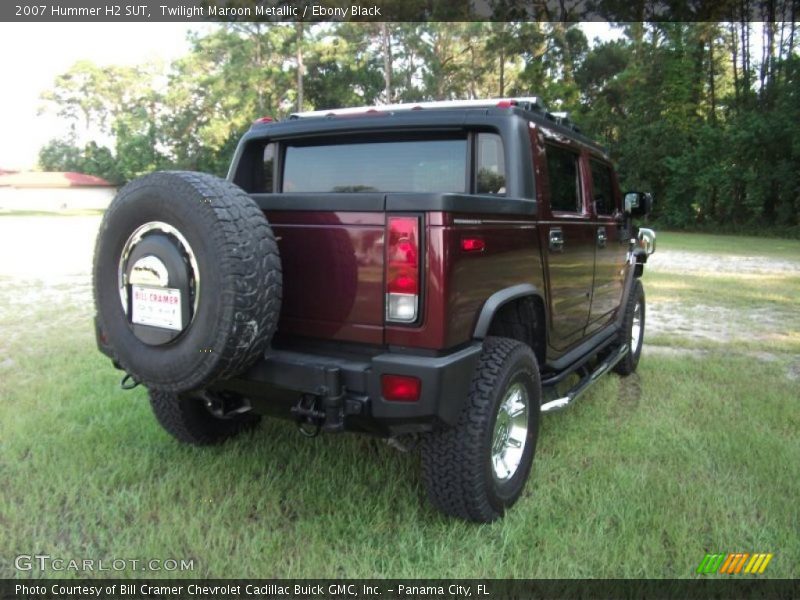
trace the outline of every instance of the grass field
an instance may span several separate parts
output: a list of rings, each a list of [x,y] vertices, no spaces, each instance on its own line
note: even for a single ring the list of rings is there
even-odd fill
[[[796,261],[800,260],[800,241],[796,240],[745,236],[719,235],[705,235],[692,233],[672,232],[658,232],[657,237],[658,247],[666,249],[727,255],[776,257],[791,259]]]
[[[42,553],[64,558],[194,559],[194,571],[168,575],[198,577],[691,577],[706,552],[774,552],[766,577],[800,577],[800,322],[800,271],[800,242],[779,242],[762,260],[787,264],[763,273],[735,267],[715,272],[714,256],[753,256],[766,245],[737,238],[664,234],[644,280],[653,326],[638,373],[625,380],[611,375],[566,412],[544,415],[534,471],[523,498],[501,523],[479,526],[443,518],[428,506],[417,477],[417,456],[398,453],[378,440],[346,435],[306,440],[289,423],[267,420],[253,433],[214,449],[182,447],[156,426],[143,390],[119,391],[120,374],[94,349],[87,279],[66,269],[61,279],[26,279],[0,271],[0,567],[0,578],[43,574],[13,570],[15,555]],[[708,307],[708,336],[669,327],[674,317],[692,323],[692,306]],[[709,269],[682,272],[669,255],[706,256]],[[157,577],[168,573],[127,573]]]

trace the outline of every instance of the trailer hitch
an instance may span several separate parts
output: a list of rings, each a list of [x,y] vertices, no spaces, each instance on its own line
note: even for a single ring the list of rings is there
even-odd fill
[[[338,369],[328,368],[324,370],[324,382],[319,385],[313,394],[304,394],[291,409],[292,416],[296,419],[300,432],[308,437],[315,437],[323,430],[327,432],[338,432],[344,430],[344,420],[345,410],[344,403],[345,391],[340,381],[340,374]]]
[[[320,433],[326,416],[324,411],[319,409],[320,397],[308,394],[304,394],[292,408],[290,411],[296,422],[298,429],[302,435],[311,438],[316,437]]]

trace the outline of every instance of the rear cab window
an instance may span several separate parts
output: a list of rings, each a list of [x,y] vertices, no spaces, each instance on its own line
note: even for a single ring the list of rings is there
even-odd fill
[[[497,132],[464,132],[455,134],[404,136],[333,138],[322,138],[273,141],[259,140],[252,143],[244,152],[235,175],[235,182],[250,193],[460,193],[506,196],[508,179],[503,139]]]
[[[361,141],[350,143],[290,143],[285,147],[282,190],[288,192],[465,192],[467,184],[467,136],[454,139],[436,139]]]

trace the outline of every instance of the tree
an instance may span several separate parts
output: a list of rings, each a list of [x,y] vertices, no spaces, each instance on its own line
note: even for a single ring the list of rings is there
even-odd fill
[[[385,84],[381,70],[382,60],[375,48],[372,29],[363,27],[359,24],[345,22],[331,27],[318,30],[312,39],[307,54],[306,98],[309,105],[318,109],[336,108],[377,103]]]
[[[83,149],[76,146],[74,140],[64,139],[54,139],[47,143],[39,152],[39,167],[48,171],[70,171],[84,173],[101,177],[114,184],[121,184],[125,179],[119,171],[116,160],[110,149],[90,141]]]
[[[696,18],[698,7],[689,7],[684,22],[652,22],[654,5],[645,1],[597,0],[594,11],[625,21],[619,40],[590,45],[580,27],[569,23],[582,3],[562,0],[553,14],[550,5],[513,0],[491,1],[490,6],[502,19],[497,22],[291,23],[226,23],[202,35],[192,34],[190,52],[169,65],[99,66],[83,60],[61,75],[43,96],[49,109],[70,123],[70,136],[46,144],[40,155],[42,167],[84,171],[123,181],[157,168],[182,168],[224,174],[237,143],[254,118],[265,115],[281,118],[295,111],[392,102],[538,95],[551,110],[569,110],[585,132],[604,143],[619,166],[623,188],[654,191],[659,222],[670,227],[725,226],[799,232],[798,201],[800,194],[800,124],[795,3],[741,0],[738,22],[722,24]],[[454,3],[432,8],[420,0],[401,7],[413,12],[460,15],[467,5]],[[755,10],[763,12],[764,26],[749,20]]]

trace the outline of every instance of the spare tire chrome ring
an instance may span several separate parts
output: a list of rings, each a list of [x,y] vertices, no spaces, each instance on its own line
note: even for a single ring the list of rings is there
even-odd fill
[[[173,237],[178,243],[188,259],[194,283],[194,297],[192,318],[196,314],[200,295],[200,275],[195,255],[191,247],[183,235],[174,226],[158,221],[152,221],[139,226],[129,237],[123,247],[120,257],[118,268],[118,282],[120,298],[124,312],[127,316],[129,303],[128,292],[128,283],[126,273],[128,259],[131,252],[146,234],[156,231],[161,232]]]

